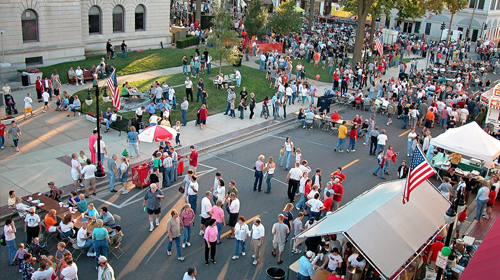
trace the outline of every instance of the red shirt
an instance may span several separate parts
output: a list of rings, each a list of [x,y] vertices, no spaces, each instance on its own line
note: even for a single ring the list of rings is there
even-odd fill
[[[307,196],[310,192],[312,189],[312,187],[310,185],[306,184],[305,187],[304,192],[304,196],[308,197]]]
[[[1,121],[0,124],[0,136],[4,136],[5,134],[5,130],[6,128],[5,123],[4,125]]]
[[[342,280],[344,279],[334,276],[336,275],[332,275],[328,277],[327,280]]]
[[[361,118],[354,118],[352,121],[352,122],[358,124],[356,125],[360,125],[362,122]]]
[[[465,102],[461,100],[457,102],[457,106],[460,108],[464,108],[465,104]]]
[[[195,150],[193,150],[190,155],[189,158],[189,165],[194,166],[196,167],[198,164],[198,152]]]
[[[489,199],[488,203],[490,204],[494,204],[496,199],[497,193],[496,191],[490,191],[489,195]]]
[[[465,220],[467,216],[467,215],[466,211],[462,211],[464,212],[459,213],[458,220],[459,222],[463,223]]]
[[[332,188],[334,192],[333,200],[336,201],[340,202],[342,200],[343,192],[343,186],[341,184],[337,184],[333,183],[332,186]],[[341,195],[336,195],[339,194]]]
[[[356,139],[358,135],[358,133],[356,129],[351,129],[350,134],[350,138],[352,139]]]
[[[338,178],[340,179],[340,183],[342,183],[346,178],[344,174],[342,173],[340,173],[336,171],[330,175],[334,178]]]
[[[200,115],[200,120],[207,120],[207,110],[205,109],[200,109],[199,113]]]
[[[283,75],[282,78],[283,84],[287,83],[288,81],[288,75]]]
[[[441,241],[437,241],[432,244],[431,245],[430,251],[432,251],[431,261],[435,262],[437,258],[438,252],[444,247],[444,243],[440,242]]]
[[[329,197],[325,199],[323,203],[324,209],[321,211],[326,212],[330,211],[333,199],[331,198],[333,197]]]
[[[340,120],[340,117],[338,113],[333,113],[331,117],[332,121],[336,122],[336,121]]]

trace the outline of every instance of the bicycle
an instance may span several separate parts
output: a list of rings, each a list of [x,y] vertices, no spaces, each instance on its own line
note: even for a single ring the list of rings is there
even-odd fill
[[[267,103],[265,106],[263,103],[262,108],[261,116],[264,116],[265,119],[268,119],[269,115],[269,111]]]

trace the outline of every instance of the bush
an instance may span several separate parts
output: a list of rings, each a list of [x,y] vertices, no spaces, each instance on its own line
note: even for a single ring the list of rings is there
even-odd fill
[[[188,47],[194,45],[198,45],[200,40],[198,36],[187,35],[186,39],[177,40],[176,43],[176,48],[180,49]]]

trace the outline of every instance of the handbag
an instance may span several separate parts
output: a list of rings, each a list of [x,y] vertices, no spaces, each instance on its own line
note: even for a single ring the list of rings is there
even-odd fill
[[[0,243],[1,245],[6,246],[5,234],[2,234],[0,237]]]
[[[178,189],[178,190],[180,193],[184,193],[185,191],[185,187],[181,185]]]

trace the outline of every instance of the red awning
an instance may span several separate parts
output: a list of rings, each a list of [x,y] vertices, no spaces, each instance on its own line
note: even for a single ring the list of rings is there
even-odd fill
[[[459,279],[462,280],[492,279],[498,279],[500,272],[500,267],[497,262],[500,258],[500,237],[500,220],[497,220],[493,225],[486,236]]]

